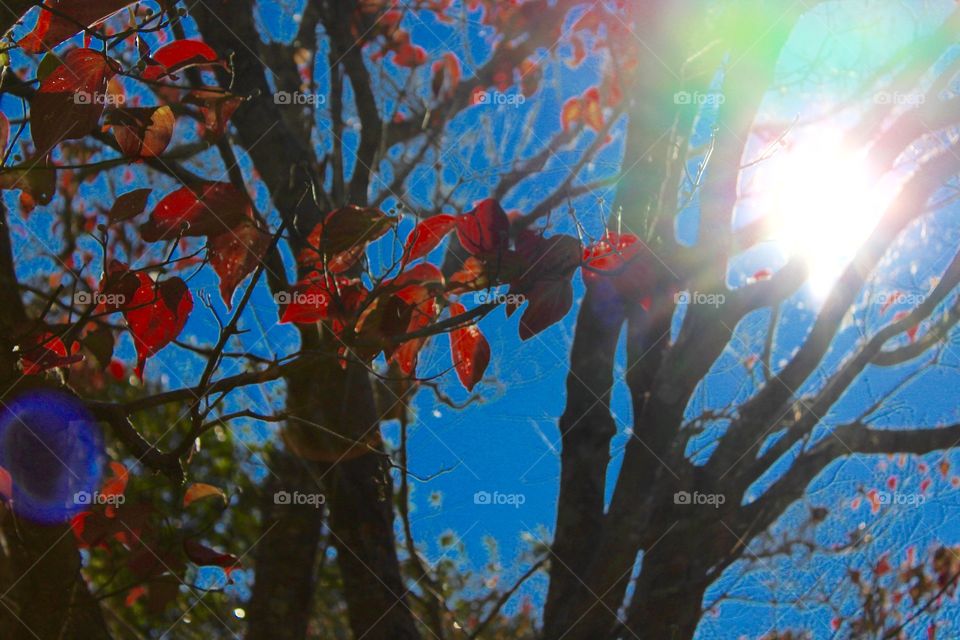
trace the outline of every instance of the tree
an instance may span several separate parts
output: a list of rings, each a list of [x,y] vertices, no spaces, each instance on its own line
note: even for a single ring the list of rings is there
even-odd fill
[[[4,636],[100,638],[182,624],[169,605],[183,600],[198,638],[244,629],[248,638],[355,637],[693,637],[710,587],[776,539],[785,516],[824,470],[847,455],[938,452],[960,441],[960,425],[882,422],[902,388],[931,370],[956,321],[957,246],[931,253],[921,271],[896,260],[905,240],[950,207],[944,192],[957,172],[949,83],[957,66],[945,57],[958,13],[869,69],[840,103],[858,117],[836,152],[870,151],[862,194],[903,173],[897,188],[874,203],[876,221],[815,314],[800,314],[810,255],[754,268],[773,232],[770,214],[746,219],[746,183],[763,177],[808,129],[833,131],[829,112],[808,121],[774,117],[765,100],[785,82],[776,75],[805,16],[840,11],[826,4],[614,2],[303,2],[292,15],[284,3],[61,0],[11,6],[0,132],[5,154],[0,183],[7,193],[0,259],[4,407],[0,479],[7,478]],[[451,403],[418,358],[440,347],[468,395],[483,379],[492,351],[477,323],[501,306],[516,316],[520,340],[532,339],[569,313],[582,278],[584,289],[570,355],[556,528],[530,551],[516,585],[490,589],[455,562],[427,563],[411,530],[407,436],[414,393],[425,392]],[[849,630],[899,634],[937,609],[926,598],[953,593],[946,545],[934,570],[949,590],[922,589],[910,613],[886,626],[861,618],[840,621]],[[611,467],[611,442],[618,430],[610,405],[622,333],[633,424],[621,459]],[[550,579],[542,616],[502,613],[520,584],[547,566]],[[896,378],[864,409],[839,422],[825,419],[866,378],[882,368]],[[226,589],[248,567],[255,577],[242,623],[204,595]],[[886,290],[887,301],[863,300],[895,275],[931,276],[913,297]],[[702,399],[718,368],[736,369],[737,391],[718,403]],[[236,429],[283,425],[264,457]],[[109,475],[76,473],[101,460],[96,425],[104,425]],[[835,514],[814,504],[808,508],[812,528]],[[399,423],[399,443],[384,442],[381,424]],[[769,553],[788,557],[799,541],[787,538]],[[816,62],[794,84],[818,86]],[[926,574],[909,562],[904,583]],[[74,441],[91,442],[75,463]],[[894,96],[930,96],[906,105]],[[881,596],[870,611],[891,611]]]

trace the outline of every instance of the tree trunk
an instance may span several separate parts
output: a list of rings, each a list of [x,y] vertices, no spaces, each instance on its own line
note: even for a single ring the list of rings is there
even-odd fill
[[[276,493],[317,492],[316,469],[311,470],[307,462],[283,450],[272,451],[268,464],[271,471],[262,489],[261,504],[261,529],[267,533],[257,544],[254,557],[256,578],[248,608],[249,624],[246,637],[255,640],[297,640],[306,636],[315,587],[316,556],[323,518],[323,509],[310,504],[297,504],[275,500]],[[277,625],[278,620],[285,620],[284,624]]]
[[[97,601],[93,599],[80,572],[80,557],[69,525],[44,526],[17,519],[7,513],[3,529],[4,537],[10,552],[10,568],[14,584],[3,586],[4,591],[10,589],[0,610],[0,637],[17,640],[98,640],[110,638]]]
[[[704,564],[694,555],[702,553],[690,537],[668,537],[662,539],[643,556],[642,567],[636,583],[636,589],[626,624],[627,629],[621,636],[627,638],[639,637],[661,640],[687,640],[694,636],[701,614],[702,599],[709,582],[703,570]]]

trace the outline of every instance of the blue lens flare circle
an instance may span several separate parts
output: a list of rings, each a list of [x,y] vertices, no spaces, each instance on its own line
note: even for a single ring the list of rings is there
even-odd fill
[[[0,404],[0,475],[4,476],[0,491],[17,516],[44,524],[57,524],[67,522],[76,514],[90,509],[96,501],[96,492],[100,486],[105,458],[102,435],[97,423],[78,399],[64,392],[49,390],[32,390],[20,394],[11,401]]]

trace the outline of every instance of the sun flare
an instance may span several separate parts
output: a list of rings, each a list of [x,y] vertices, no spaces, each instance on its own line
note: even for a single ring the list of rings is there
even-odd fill
[[[809,270],[808,282],[811,293],[818,298],[823,298],[874,228],[882,212],[885,199],[881,188],[870,174],[865,154],[845,148],[837,134],[798,141],[772,157],[764,173],[763,186],[765,205],[773,231],[772,238],[786,256],[804,258]]]

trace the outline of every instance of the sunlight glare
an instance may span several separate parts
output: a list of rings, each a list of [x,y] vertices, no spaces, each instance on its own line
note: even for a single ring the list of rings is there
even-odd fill
[[[834,283],[872,231],[882,212],[883,198],[869,172],[865,155],[844,148],[838,134],[802,140],[772,157],[765,172],[764,191],[771,215],[774,241],[787,257],[799,256],[806,261],[809,271],[808,286],[815,298],[824,298]]]

